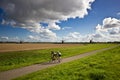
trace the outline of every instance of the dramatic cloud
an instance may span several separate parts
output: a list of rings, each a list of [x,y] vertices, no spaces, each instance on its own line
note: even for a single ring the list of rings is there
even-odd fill
[[[105,18],[103,21],[103,25],[102,25],[97,24],[99,25],[95,28],[105,28],[103,29],[108,28],[120,27],[120,20],[119,19],[108,17],[110,18]]]
[[[114,32],[119,33],[120,27],[120,20],[115,18],[106,18],[103,20],[103,24],[101,25],[99,24],[96,26],[96,30],[99,31],[110,32]]]
[[[18,0],[20,1],[13,0],[9,1],[11,0],[1,0],[0,7],[2,7],[5,11],[6,12],[7,12],[9,18],[14,20],[18,22],[19,23],[29,22],[29,20],[32,20],[37,22],[42,21],[48,21],[48,22],[52,20],[52,21],[61,20],[66,20],[68,18],[73,18],[78,17],[82,18],[86,15],[88,14],[87,9],[91,9],[91,3],[95,0],[75,0],[77,1],[71,0],[33,0],[35,1],[31,0]]]
[[[51,38],[51,34],[53,36],[57,35],[51,31],[54,30],[59,30],[61,29],[59,25],[55,24],[58,23],[62,20],[67,20],[69,18],[74,18],[78,17],[80,18],[84,18],[84,16],[88,14],[88,9],[91,9],[91,5],[94,0],[62,0],[1,0],[0,3],[0,8],[2,8],[6,14],[5,18],[3,20],[2,24],[9,24],[15,27],[20,27],[29,30],[33,32],[36,32],[40,34],[38,35],[43,35],[43,33],[45,33],[44,35],[50,36]],[[48,25],[47,27],[43,26],[40,25],[41,22],[49,24]]]
[[[99,38],[100,39],[101,37],[101,41],[120,41],[120,20],[115,18],[106,18],[103,20],[103,24],[102,25],[98,24],[96,27],[96,35],[95,33],[93,37],[97,39]]]

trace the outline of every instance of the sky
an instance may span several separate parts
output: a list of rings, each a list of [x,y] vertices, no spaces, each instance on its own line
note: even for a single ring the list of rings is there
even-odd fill
[[[61,42],[59,41],[63,40],[66,42],[89,42],[91,39],[96,42],[107,42],[111,41],[112,42],[116,41],[120,41],[120,0],[0,0],[0,41],[12,41],[39,42]]]

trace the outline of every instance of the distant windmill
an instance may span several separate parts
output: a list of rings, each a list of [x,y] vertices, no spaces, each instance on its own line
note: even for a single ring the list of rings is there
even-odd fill
[[[64,44],[65,43],[65,39],[62,38],[61,43]]]
[[[90,43],[94,42],[93,41],[93,39],[90,39]]]
[[[23,42],[21,39],[19,43],[22,44]]]
[[[61,44],[64,44],[64,40],[60,41],[63,43]]]

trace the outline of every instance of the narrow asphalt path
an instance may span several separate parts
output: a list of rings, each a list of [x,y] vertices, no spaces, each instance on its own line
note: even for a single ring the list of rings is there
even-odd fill
[[[111,47],[98,50],[93,51],[78,55],[66,58],[62,59],[61,63],[53,63],[45,62],[47,63],[37,64],[33,65],[20,68],[6,71],[0,73],[0,80],[11,80],[11,79],[19,77],[33,72],[47,68],[52,66],[59,65],[60,64],[69,62],[75,60],[88,56],[92,55],[98,52],[100,52],[114,48],[118,46],[120,45],[115,46]]]

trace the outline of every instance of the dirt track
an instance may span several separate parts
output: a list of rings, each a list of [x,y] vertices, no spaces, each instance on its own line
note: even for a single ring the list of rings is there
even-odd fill
[[[52,64],[48,62],[45,63],[41,64],[37,64],[25,67],[11,70],[3,72],[0,73],[0,80],[8,80],[19,77],[19,76],[23,76],[23,75],[27,74],[40,70],[53,66],[58,65],[60,65],[56,63],[57,64]],[[88,56],[95,54],[95,53],[107,50],[117,47],[117,46],[120,46],[120,45],[118,45],[116,46],[115,46],[103,49],[99,50],[97,50],[90,52],[86,53],[71,57],[63,59],[61,60],[63,61],[59,64],[68,62],[75,60]]]
[[[30,50],[43,49],[57,48],[66,47],[75,46],[79,46],[83,44],[0,44],[0,52],[6,52],[13,51],[17,51]]]

